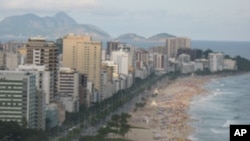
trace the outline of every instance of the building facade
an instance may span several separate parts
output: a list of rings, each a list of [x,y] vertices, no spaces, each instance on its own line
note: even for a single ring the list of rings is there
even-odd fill
[[[42,90],[45,94],[45,100],[46,104],[49,104],[52,98],[53,98],[50,90],[51,84],[52,79],[53,79],[50,74],[51,74],[50,71],[46,71],[46,69],[45,65],[36,65],[30,64],[32,65],[25,64],[27,65],[19,65],[17,69],[16,70],[18,71],[31,72],[35,74],[36,76],[36,86],[38,90]]]
[[[107,57],[110,57],[112,52],[113,51],[117,51],[118,49],[118,45],[121,43],[118,41],[108,41],[107,44],[107,49],[106,53]]]
[[[89,36],[85,36],[69,34],[63,38],[63,67],[67,67],[75,69],[81,74],[86,74],[88,78],[88,81],[92,81],[94,85],[94,88],[100,92],[102,91],[101,80],[101,57],[102,43],[97,41],[92,41],[91,37]]]
[[[177,58],[178,50],[178,49],[183,48],[190,48],[191,46],[191,40],[189,38],[185,37],[177,37],[173,38],[167,38],[166,40],[167,56],[170,58]]]
[[[48,81],[49,84],[50,82],[50,102],[54,102],[57,94],[57,81],[58,63],[59,65],[58,58],[58,49],[55,44],[54,42],[46,41],[45,39],[41,38],[30,38],[27,43],[26,45],[27,53],[27,64],[41,65],[45,65],[45,71],[50,71],[50,73],[51,81]]]
[[[18,66],[19,65],[21,64],[21,57],[19,53],[8,52],[6,53],[5,54],[5,58],[6,56],[5,62],[6,60],[6,64],[5,66],[7,70],[15,70]]]
[[[212,72],[222,71],[224,68],[224,55],[221,53],[209,53],[209,70]]]
[[[35,110],[36,110],[35,100],[36,98],[36,88],[35,83],[36,79],[34,74],[30,73],[22,72],[0,71],[0,120],[3,121],[15,121],[19,124],[25,127],[32,128],[36,128]]]
[[[79,110],[79,87],[80,89],[79,83],[80,81],[79,74],[77,71],[70,68],[61,68],[59,69],[58,80],[58,89],[60,100],[65,106],[65,109],[69,112],[78,112]]]
[[[6,66],[6,55],[1,49],[0,51],[0,70],[4,70]]]
[[[167,55],[160,54],[158,53],[154,53],[153,56],[153,62],[154,70],[155,72],[160,74],[168,72],[167,71],[167,63],[168,65],[167,59]]]
[[[128,75],[129,65],[129,55],[128,53],[123,51],[124,50],[120,50],[118,51],[113,51],[111,55],[111,61],[112,61],[116,64],[118,65],[118,74],[121,74]]]
[[[224,68],[222,69],[227,70],[236,71],[237,69],[237,64],[236,60],[228,59],[224,59]]]

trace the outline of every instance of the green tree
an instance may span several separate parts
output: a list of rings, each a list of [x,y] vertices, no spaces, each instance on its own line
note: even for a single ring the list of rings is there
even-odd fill
[[[208,49],[203,52],[203,56],[207,59],[208,59],[209,52],[210,53],[214,52],[210,49]]]

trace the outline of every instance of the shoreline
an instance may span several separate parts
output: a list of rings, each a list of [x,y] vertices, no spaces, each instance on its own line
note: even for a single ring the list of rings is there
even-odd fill
[[[181,78],[175,80],[170,82],[166,82],[166,79],[161,80],[159,88],[161,88],[157,96],[153,97],[152,94],[155,90],[151,90],[147,92],[147,97],[144,101],[146,104],[144,108],[139,108],[135,111],[131,111],[132,118],[129,120],[129,124],[133,126],[139,128],[132,128],[130,132],[124,137],[131,140],[140,140],[147,141],[158,140],[163,141],[167,140],[174,141],[174,140],[191,141],[189,138],[195,131],[195,127],[191,127],[190,122],[194,121],[188,111],[190,107],[190,104],[195,96],[201,95],[206,93],[206,90],[204,88],[204,84],[215,78],[219,78],[221,76],[213,75],[211,76],[192,76]],[[139,100],[142,102],[143,100]]]

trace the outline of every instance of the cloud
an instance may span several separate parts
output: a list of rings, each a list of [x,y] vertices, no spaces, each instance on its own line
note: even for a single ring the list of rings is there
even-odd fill
[[[98,7],[99,5],[99,1],[97,0],[74,0],[76,1],[70,0],[0,0],[0,9],[9,10],[29,10],[42,11],[51,10],[49,11],[61,10],[65,10],[80,9]]]

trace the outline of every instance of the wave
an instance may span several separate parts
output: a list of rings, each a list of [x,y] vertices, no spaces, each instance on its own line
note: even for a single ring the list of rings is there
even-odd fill
[[[210,129],[213,133],[218,134],[224,134],[228,133],[228,130],[222,129],[216,129],[212,128]]]
[[[195,134],[191,134],[193,135],[189,135],[188,138],[189,140],[194,141],[199,141],[199,139],[195,137]]]
[[[234,124],[238,124],[238,121],[234,120],[228,120],[221,126],[224,128],[229,128],[230,125]]]

